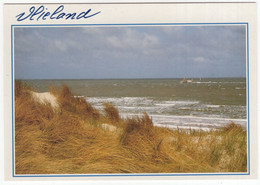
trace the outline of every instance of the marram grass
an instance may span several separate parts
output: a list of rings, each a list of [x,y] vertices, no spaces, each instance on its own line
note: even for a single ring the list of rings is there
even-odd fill
[[[207,131],[181,130],[173,130],[153,126],[151,118],[145,112],[142,117],[138,117],[125,119],[120,118],[118,111],[113,105],[104,102],[104,110],[102,114],[83,98],[75,98],[68,87],[64,85],[58,90],[52,87],[50,91],[57,99],[59,103],[59,109],[54,109],[48,104],[41,104],[34,100],[30,94],[31,88],[24,83],[16,80],[15,87],[15,174],[63,174],[128,173],[207,173],[230,172],[247,172],[247,135],[245,130],[234,123],[230,123],[228,126],[218,130]],[[110,126],[117,129],[111,130],[107,129],[103,126]]]

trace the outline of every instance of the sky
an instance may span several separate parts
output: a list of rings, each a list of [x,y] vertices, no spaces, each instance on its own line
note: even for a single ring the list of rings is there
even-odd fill
[[[223,25],[221,26],[148,26],[102,27],[18,27],[14,28],[14,55],[15,79],[102,79],[147,78],[185,78],[228,77],[246,77],[246,30],[244,25]]]

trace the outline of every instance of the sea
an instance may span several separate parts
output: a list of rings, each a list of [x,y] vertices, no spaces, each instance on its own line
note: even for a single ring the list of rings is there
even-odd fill
[[[103,112],[103,103],[108,102],[114,105],[119,111],[121,117],[125,119],[137,116],[142,116],[145,111],[151,118],[155,126],[166,127],[172,129],[200,129],[205,130],[218,129],[232,122],[240,125],[247,130],[247,87],[246,78],[204,78],[200,79],[193,79],[193,83],[181,83],[181,79],[106,79],[54,80],[23,80],[39,92],[44,92],[49,91],[50,86],[59,87],[65,83],[71,90],[75,97],[83,97],[97,109]]]

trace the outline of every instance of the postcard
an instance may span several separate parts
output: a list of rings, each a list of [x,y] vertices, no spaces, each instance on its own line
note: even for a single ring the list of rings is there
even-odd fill
[[[61,180],[159,179],[174,180],[191,179],[256,179],[258,172],[257,166],[258,156],[256,109],[256,3],[119,3],[108,4],[4,4],[4,35],[5,131],[5,179],[14,181],[31,180]]]

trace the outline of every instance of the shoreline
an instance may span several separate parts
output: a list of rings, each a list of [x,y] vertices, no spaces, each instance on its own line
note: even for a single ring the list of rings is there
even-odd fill
[[[205,117],[186,115],[162,115],[149,114],[153,121],[154,125],[155,126],[167,128],[175,130],[178,129],[182,129],[187,130],[189,129],[209,131],[210,129],[217,130],[233,122],[240,125],[246,130],[247,128],[247,119],[240,119],[212,117]],[[31,91],[32,95],[36,101],[37,101],[44,104],[50,104],[55,110],[59,107],[57,98],[49,92],[43,92],[39,93],[37,92]],[[123,119],[134,117],[140,117],[144,114],[138,113],[134,113],[136,114],[129,112],[130,113],[123,112],[122,114],[119,110],[119,114]],[[72,96],[76,98],[80,98],[89,99],[83,96]],[[101,111],[103,110],[96,107],[92,104],[97,110]],[[223,123],[216,124],[216,121],[223,122]],[[176,123],[176,119],[178,119],[180,123]],[[204,120],[209,122],[201,122],[204,121]],[[186,118],[186,122],[184,122],[185,120]]]
[[[149,114],[149,115],[153,121],[154,126],[155,126],[172,129],[173,130],[179,129],[190,130],[202,130],[204,131],[217,130],[233,122],[240,125],[246,130],[247,128],[246,124],[247,120],[245,119],[238,119],[222,118],[202,117],[186,115],[153,115]],[[49,92],[43,92],[39,93],[37,92],[31,91],[31,93],[34,99],[39,102],[45,104],[50,104],[54,109],[58,109],[59,107],[57,98]],[[205,123],[201,124],[201,122],[192,124],[192,123],[173,123],[172,121],[177,119],[175,118],[179,118],[205,120],[212,120],[213,122],[217,120],[221,120],[220,121],[224,120],[227,122],[219,125],[209,123]],[[124,119],[130,118],[133,117],[140,117],[144,114],[136,113],[137,114],[129,113],[120,113],[119,111],[119,115]],[[164,120],[161,124],[158,120],[158,118],[172,118],[165,121]],[[86,98],[83,96],[76,96],[76,98]],[[245,123],[240,123],[243,122]]]

